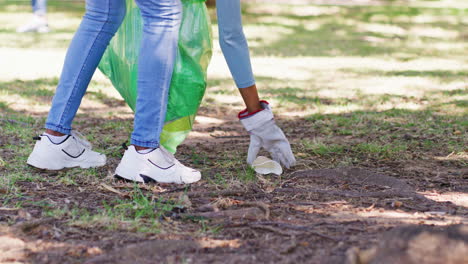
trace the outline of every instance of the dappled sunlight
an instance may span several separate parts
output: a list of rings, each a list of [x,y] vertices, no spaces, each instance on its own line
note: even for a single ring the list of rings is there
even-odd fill
[[[18,94],[12,94],[0,92],[0,102],[4,103],[11,109],[17,111],[25,111],[32,114],[46,114],[50,109],[50,105],[42,103],[38,103],[35,99],[22,96]]]
[[[58,78],[61,70],[65,55],[64,50],[52,50],[28,49],[0,48],[0,56],[2,59],[0,62],[0,72],[2,72],[1,81],[8,81],[17,79],[24,80],[30,80],[44,78]]]
[[[52,34],[47,34],[48,37],[56,32],[53,31],[66,31],[72,33],[79,25],[81,21],[81,13],[77,13],[72,17],[70,13],[56,12],[50,12],[48,15],[48,20],[52,30],[53,30]],[[16,28],[22,25],[26,22],[33,18],[31,12],[26,12],[22,11],[13,13],[11,12],[0,12],[0,21],[1,25],[0,27],[4,30],[8,30],[13,32],[10,33],[15,33]]]
[[[333,220],[339,222],[358,221],[371,222],[379,224],[423,224],[441,226],[452,224],[468,224],[468,220],[462,216],[453,215],[445,209],[438,211],[415,212],[409,207],[405,208],[405,204],[410,204],[414,198],[409,198],[393,197],[384,200],[388,203],[399,203],[399,207],[390,208],[386,208],[373,204],[368,207],[363,207],[362,204],[356,203],[353,200],[330,202],[326,211]],[[468,207],[468,194],[457,192],[434,193],[424,192],[418,194],[424,196],[428,201],[437,203],[441,205],[449,203],[457,206]],[[323,208],[315,204],[313,205],[291,205],[293,209],[308,214],[319,214],[323,212]],[[334,202],[337,206],[332,206]]]
[[[412,27],[408,30],[408,34],[411,36],[421,37],[438,38],[446,40],[455,39],[459,38],[461,36],[461,32],[460,32],[453,30],[449,30],[438,27],[429,27],[415,26],[417,27]]]
[[[299,20],[295,20],[290,18],[286,16],[282,16],[278,15],[279,16],[260,16],[255,19],[259,23],[264,23],[280,25],[284,27],[288,26],[289,27],[294,27],[304,25],[305,22]],[[250,37],[254,38],[254,35]]]
[[[465,164],[468,165],[468,151],[464,151],[462,152],[458,152],[460,153],[453,152],[446,156],[440,156],[432,157],[436,160],[443,161],[464,161]],[[464,133],[462,132],[460,131],[460,133]],[[468,195],[466,198],[468,199]]]
[[[269,43],[271,49],[269,53],[282,57],[293,56],[342,56],[359,55],[366,56],[373,55],[384,56],[404,52],[411,54],[413,59],[422,55],[444,57],[449,54],[438,54],[438,49],[431,46],[434,40],[445,43],[456,44],[462,48],[466,46],[464,42],[463,25],[466,19],[462,11],[419,10],[408,7],[407,3],[397,2],[385,8],[378,5],[369,7],[323,6],[308,6],[293,6],[274,4],[252,5],[248,12],[253,15],[247,21],[246,29],[253,24],[262,23],[276,26],[280,25],[294,32],[274,42]],[[247,34],[248,39],[252,42],[252,53],[259,55],[267,55],[264,51],[265,46],[258,46],[259,42],[255,40],[256,35]],[[296,45],[294,49],[289,49],[292,39],[309,45]],[[282,23],[275,22],[267,12],[279,16]],[[451,50],[450,54],[459,55],[463,54],[463,49]],[[295,14],[294,9],[302,10]],[[287,12],[295,15],[285,16]],[[333,8],[328,10],[322,8]]]
[[[459,18],[448,15],[437,15],[422,14],[414,16],[401,16],[394,18],[390,21],[387,16],[379,15],[381,16],[372,16],[371,21],[374,22],[382,22],[387,23],[391,22],[398,23],[408,23],[419,24],[442,23],[446,23],[454,25],[458,25],[461,23],[468,23],[468,18],[464,17],[459,17]]]
[[[308,22],[304,22],[303,26],[306,30],[313,31],[317,30],[321,27],[322,23],[310,21]],[[338,35],[338,30],[337,33]]]
[[[408,35],[407,31],[403,28],[396,25],[390,24],[375,24],[365,23],[361,23],[356,26],[358,26],[358,30],[361,30],[361,32],[372,32],[381,34],[394,35]]]
[[[468,208],[468,193],[456,192],[447,192],[438,194],[430,193],[423,193],[424,196],[428,199],[436,202],[443,203],[449,202],[454,204],[458,206],[462,206]],[[467,161],[468,163],[468,155],[466,155]]]
[[[419,26],[411,27],[407,29],[394,25],[390,24],[375,24],[363,23],[358,25],[358,29],[362,32],[370,32],[378,34],[385,35],[392,37],[398,36],[402,37],[415,38],[420,38],[424,37],[429,38],[437,38],[445,40],[453,40],[458,38],[462,35],[460,32],[453,30],[449,30],[438,27],[425,27]]]
[[[284,58],[274,57],[253,57],[253,64],[260,92],[278,107],[289,112],[286,116],[305,116],[318,113],[332,114],[345,113],[361,110],[383,111],[395,108],[414,110],[423,110],[436,105],[442,110],[442,105],[455,100],[467,100],[465,95],[439,96],[440,93],[466,89],[466,82],[463,77],[463,71],[468,69],[468,63],[454,59],[422,57],[412,60],[404,61],[388,58],[358,57],[349,57],[340,56],[327,58],[321,57]],[[223,104],[231,104],[240,105],[241,101],[237,94],[234,84],[230,79],[230,73],[222,57],[214,58],[209,70],[210,79],[226,80],[222,84],[208,88],[207,98]],[[456,107],[449,110],[454,114],[463,112],[462,107]],[[315,98],[331,99],[331,102],[316,101]],[[353,101],[342,100],[347,98]]]
[[[51,29],[54,31],[64,31],[73,33],[78,27],[81,21],[82,15],[85,13],[77,13],[73,15],[75,16],[70,16],[70,14],[57,12],[52,12],[48,15],[48,19]]]
[[[278,41],[290,34],[294,33],[293,29],[284,28],[286,27],[276,26],[257,25],[253,26],[249,26],[244,29],[246,36],[252,37],[248,39],[249,43],[249,46],[254,47],[260,47],[264,45],[268,45]]]
[[[11,33],[15,32],[16,28],[22,25],[26,22],[32,18],[32,14],[29,11],[28,13],[24,12],[17,12],[13,13],[9,12],[0,12],[0,17],[1,29],[4,30],[9,30],[13,32]]]
[[[51,12],[48,17],[51,32],[47,34],[38,34],[34,33],[22,34],[16,33],[16,28],[26,23],[32,19],[32,13],[22,11],[20,12],[13,13],[0,12],[0,22],[2,31],[0,33],[0,47],[20,48],[27,49],[31,48],[36,49],[41,48],[45,49],[58,48],[66,48],[81,20],[81,15],[72,16],[68,13],[58,12]]]
[[[46,78],[58,78],[60,75],[66,53],[66,49],[42,49],[36,48],[28,49],[0,48],[0,56],[2,59],[0,62],[1,81],[9,81],[18,79],[21,80],[32,80]],[[107,79],[98,69],[93,77],[93,80],[100,81],[107,81]]]
[[[195,122],[200,124],[203,125],[211,124],[212,125],[218,125],[224,123],[224,120],[217,118],[210,117],[201,115],[198,115],[195,120]]]
[[[51,98],[48,100],[42,102],[38,102],[37,98],[31,97],[22,96],[18,94],[5,94],[0,91],[0,102],[4,103],[11,109],[15,111],[22,112],[26,112],[30,114],[41,115],[46,115],[50,109],[50,104]],[[109,110],[109,106],[104,103],[94,100],[90,100],[85,96],[81,104],[78,114],[82,113],[86,113],[93,112],[94,114],[107,113]],[[131,113],[131,110],[127,106],[119,108],[113,108],[113,111],[117,112],[121,112],[123,111]],[[118,116],[117,113],[113,115]]]
[[[447,57],[451,56],[456,57],[462,52],[466,51],[468,47],[468,44],[463,42],[455,42],[450,43],[444,42],[435,42],[430,45],[422,49],[422,48],[426,44],[417,39],[415,41],[411,41],[406,44],[408,48],[417,49],[421,49],[424,51],[425,56],[430,56],[439,55],[443,53]],[[458,58],[461,60],[465,60],[463,56]],[[448,50],[447,47],[452,47]]]
[[[24,49],[31,48],[35,49],[42,48],[47,49],[60,47],[63,48],[68,45],[70,40],[73,36],[72,32],[56,32],[45,35],[46,34],[36,34],[34,33],[21,36],[17,33],[0,33],[0,38],[2,42],[0,44],[1,46],[11,48],[20,48]]]
[[[242,107],[242,100],[239,95],[217,94],[211,93],[206,95],[206,100],[210,100],[210,99],[214,100],[217,104],[219,104],[232,107],[233,106],[238,106],[239,108]]]
[[[452,100],[467,100],[463,95],[440,97],[436,93],[447,92],[460,89],[466,89],[466,83],[463,79],[463,71],[468,69],[468,63],[457,59],[422,57],[411,60],[399,60],[390,58],[338,56],[334,57],[302,57],[298,58],[264,57],[254,56],[252,60],[260,92],[269,98],[276,106],[289,111],[288,116],[305,116],[316,113],[344,113],[372,109],[376,111],[383,111],[395,108],[414,110],[423,110],[436,104],[447,103]],[[216,56],[209,68],[210,79],[226,80],[222,85],[209,88],[207,97],[224,104],[230,103],[241,104],[240,100],[236,94],[236,90],[230,78],[230,73],[222,56]],[[313,98],[335,99],[329,103],[317,102]],[[352,97],[353,103],[340,100]],[[453,108],[452,112],[464,111],[460,108]],[[301,111],[295,111],[299,105]]]
[[[201,248],[216,248],[220,247],[225,248],[238,248],[242,245],[242,241],[239,239],[223,240],[219,239],[215,239],[207,237],[203,237],[205,238],[200,238],[197,242]]]
[[[50,105],[58,80],[42,78],[29,81],[16,80],[9,82],[4,82],[2,89],[0,91],[0,101],[12,110],[35,114],[46,115],[50,109]],[[93,81],[90,85],[84,98],[81,105],[82,106],[78,113],[87,113],[92,112],[96,114],[108,113],[109,107],[113,107],[112,111],[121,112],[131,112],[130,108],[124,104],[120,96],[116,90],[110,87],[108,81]]]
[[[396,101],[398,102],[391,102],[383,103],[374,107],[373,107],[369,109],[373,109],[377,111],[384,111],[393,109],[398,108],[398,109],[417,110],[423,110],[425,109],[424,105],[414,102],[402,102]],[[365,108],[366,111],[370,108]]]
[[[415,7],[423,7],[430,8],[428,7],[437,8],[453,8],[464,9],[468,8],[468,3],[464,0],[444,0],[434,1],[420,0],[410,1],[409,5]],[[407,3],[406,1],[402,3]]]
[[[358,78],[350,82],[350,80],[338,81],[334,84],[338,87],[348,84],[348,89],[359,89],[360,92],[364,94],[375,95],[381,95],[388,94],[422,98],[427,91],[441,90],[439,85],[426,77],[368,77],[366,78]]]
[[[25,239],[23,233],[20,237],[19,231],[12,228],[8,228],[0,233],[0,247],[2,250],[2,254],[0,257],[0,262],[5,263],[19,263],[30,262],[26,260],[32,255],[40,253],[65,251],[69,254],[78,257],[82,255],[92,256],[102,254],[103,252],[100,248],[92,246],[81,245],[71,241],[67,242],[55,241],[50,241],[42,239]],[[34,228],[41,229],[39,228],[45,229],[39,222]],[[53,230],[59,235],[60,229],[56,228]]]
[[[325,57],[306,57],[292,58],[270,57],[260,57],[258,56],[253,58],[254,68],[254,72],[261,71],[260,75],[267,77],[280,77],[291,76],[293,80],[303,80],[307,78],[313,78],[314,76],[306,71],[338,70],[343,69],[364,69],[384,71],[397,71],[412,70],[417,71],[444,70],[448,71],[450,70],[459,71],[464,69],[468,69],[468,63],[457,59],[452,59],[421,57],[408,61],[401,61],[391,58],[361,57],[347,56]],[[283,69],[282,73],[268,74],[268,70],[262,70],[266,67],[271,68],[279,66]],[[214,58],[214,63],[218,62],[218,58]]]
[[[419,213],[400,211],[380,209],[380,210],[365,211],[365,210],[351,214],[338,212],[334,213],[330,215],[340,221],[372,221],[381,224],[424,224],[442,226],[453,224],[468,224],[467,219],[461,216],[455,216],[449,215],[443,212],[435,212]]]
[[[439,51],[446,52],[453,52],[454,50],[457,51],[457,50],[460,51],[466,50],[468,48],[468,44],[467,44],[463,42],[454,43],[440,42],[434,42],[436,43],[432,43],[431,47]]]
[[[253,5],[248,9],[249,13],[258,14],[265,14],[277,16],[278,15],[293,15],[297,17],[305,17],[327,15],[335,15],[341,13],[341,8],[336,6],[315,6],[311,5],[305,6],[306,5],[300,6],[289,6],[273,4],[268,5]]]
[[[314,111],[311,112],[311,114],[318,114],[316,113],[325,114],[334,114],[351,113],[355,111],[363,110],[368,108],[357,104],[349,104],[345,105],[339,105],[321,106],[317,107]]]

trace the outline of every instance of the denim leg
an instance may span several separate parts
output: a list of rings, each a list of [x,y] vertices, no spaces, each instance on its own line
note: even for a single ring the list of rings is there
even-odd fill
[[[47,0],[32,0],[32,4],[33,12],[35,15],[41,16],[45,16],[47,12]]]
[[[168,95],[175,61],[177,53],[178,39],[182,13],[182,6],[180,0],[135,0],[141,11],[144,25],[138,67],[138,81],[137,79],[138,92],[135,115],[134,128],[131,138],[131,144],[143,147],[156,148],[159,146],[160,135],[162,131],[164,124],[167,106]]]
[[[219,42],[232,75],[238,88],[244,88],[249,87],[255,84],[255,80],[253,75],[248,45],[243,30],[242,24],[240,0],[217,0],[216,5],[218,18],[219,34]]]
[[[86,12],[80,25],[68,49],[59,83],[51,107],[46,124],[46,128],[70,135],[72,122],[74,118],[91,78],[95,71],[110,40],[118,29],[125,16],[126,9],[125,0],[86,0]]]

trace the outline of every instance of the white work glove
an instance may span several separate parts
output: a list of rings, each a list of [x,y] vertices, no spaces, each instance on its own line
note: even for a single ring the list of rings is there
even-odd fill
[[[251,165],[256,158],[258,153],[262,147],[270,153],[273,159],[287,168],[295,165],[296,161],[289,143],[281,129],[276,125],[273,114],[268,102],[264,101],[261,101],[261,105],[263,109],[257,112],[250,113],[246,110],[240,112],[238,116],[241,122],[250,135],[250,144],[248,152],[247,163]]]

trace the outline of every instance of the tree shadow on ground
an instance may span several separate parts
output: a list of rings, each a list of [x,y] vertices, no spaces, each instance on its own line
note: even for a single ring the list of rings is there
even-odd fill
[[[8,97],[18,96],[32,102],[44,105],[48,105],[50,104],[55,93],[55,89],[58,83],[58,79],[54,78],[44,78],[25,81],[21,80],[17,80],[1,83],[2,92]],[[84,98],[101,103],[109,107],[121,107],[126,105],[124,101],[108,95],[100,90],[96,91],[92,91],[88,88]],[[92,108],[83,107],[79,109],[85,111],[92,111]],[[3,102],[1,104],[7,104],[9,103]],[[94,85],[92,82],[90,86]]]
[[[283,13],[273,9],[277,14],[279,22],[270,21],[271,11],[259,11],[254,8],[246,8],[247,23],[251,24],[284,29],[276,34],[283,35],[280,39],[273,41],[252,38],[252,42],[260,42],[252,48],[254,55],[273,55],[283,57],[306,56],[379,56],[390,55],[394,58],[399,58],[398,54],[406,53],[402,60],[407,60],[408,56],[415,58],[422,55],[431,56],[438,54],[444,55],[445,50],[439,50],[431,45],[415,47],[412,43],[416,40],[425,43],[432,43],[436,41],[448,43],[452,42],[462,43],[466,37],[463,33],[463,23],[462,19],[464,10],[446,10],[417,8],[402,6],[377,6],[371,7],[342,6],[338,7],[321,7],[324,14],[320,14],[308,16],[299,14],[293,16],[287,7]],[[432,14],[435,20],[424,23],[425,27],[438,28],[444,30],[458,32],[457,36],[449,39],[444,35],[425,35],[420,24],[412,22],[415,18],[422,15]],[[459,23],[455,23],[442,19],[447,13],[459,19]],[[334,12],[327,14],[330,8],[337,8]],[[412,31],[421,32],[420,36],[413,35]],[[280,23],[286,19],[290,23]],[[463,51],[458,49],[458,53]]]

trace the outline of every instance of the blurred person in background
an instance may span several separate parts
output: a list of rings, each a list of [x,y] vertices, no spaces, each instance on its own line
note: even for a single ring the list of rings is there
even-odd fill
[[[50,29],[48,25],[47,16],[47,0],[33,0],[31,1],[33,12],[33,16],[30,21],[23,25],[19,27],[15,30],[19,33],[31,32],[46,33],[50,31]]]

